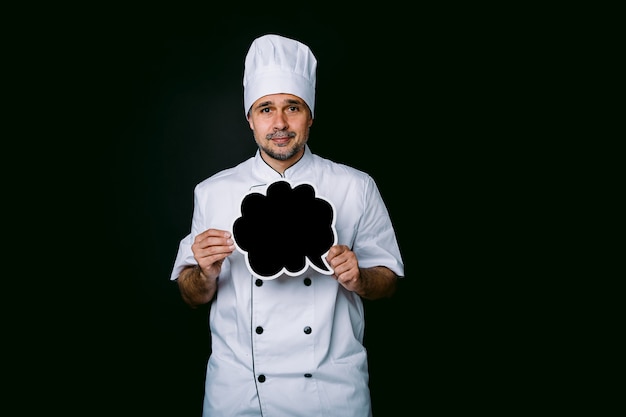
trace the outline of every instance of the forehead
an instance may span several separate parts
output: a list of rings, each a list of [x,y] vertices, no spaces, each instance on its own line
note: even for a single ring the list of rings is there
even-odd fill
[[[261,106],[288,106],[296,104],[300,105],[305,104],[304,100],[297,96],[290,94],[270,94],[272,95],[267,95],[260,98],[255,101],[252,106],[253,108]]]

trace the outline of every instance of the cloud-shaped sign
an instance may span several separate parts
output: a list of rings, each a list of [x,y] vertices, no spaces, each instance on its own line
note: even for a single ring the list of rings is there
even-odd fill
[[[292,276],[300,275],[310,266],[318,272],[328,275],[334,273],[325,258],[328,251],[336,242],[334,205],[330,202],[316,195],[316,191],[312,184],[304,183],[292,187],[288,181],[280,180],[269,185],[265,195],[255,192],[247,194],[241,201],[241,216],[234,221],[232,230],[237,249],[245,255],[248,268],[252,274],[262,279],[275,279],[283,273]]]

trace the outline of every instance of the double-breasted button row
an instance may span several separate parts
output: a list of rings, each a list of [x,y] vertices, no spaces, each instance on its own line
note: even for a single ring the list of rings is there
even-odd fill
[[[311,278],[308,277],[304,278],[303,283],[306,286],[311,286],[312,282]],[[305,326],[302,331],[306,334],[311,334],[313,329],[309,326]],[[262,374],[257,377],[258,383],[262,383],[266,381],[266,376]],[[264,330],[262,326],[258,326],[255,328],[255,332],[260,335],[263,334]],[[264,283],[264,280],[256,278],[255,285],[260,288]],[[313,374],[309,373],[305,373],[303,376],[306,378],[311,378]]]
[[[266,376],[262,374],[257,377],[258,382],[262,383],[266,381]],[[303,376],[306,378],[311,378],[312,376],[312,374],[310,373],[305,373]]]
[[[306,334],[310,334],[312,333],[312,329],[310,326],[306,326],[303,328],[303,332]],[[264,332],[264,330],[262,326],[258,326],[255,328],[255,332],[260,335]]]

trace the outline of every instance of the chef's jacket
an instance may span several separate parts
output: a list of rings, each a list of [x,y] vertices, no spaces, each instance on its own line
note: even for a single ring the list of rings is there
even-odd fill
[[[203,416],[264,416],[366,417],[371,415],[368,368],[364,338],[364,307],[360,297],[342,286],[331,276],[320,273],[309,267],[299,276],[281,275],[274,279],[261,279],[252,275],[241,252],[237,250],[224,260],[218,280],[218,288],[209,310],[209,324],[212,337],[212,347],[206,372]],[[335,210],[335,226],[338,244],[345,244],[355,252],[360,267],[386,266],[402,278],[405,270],[388,212],[374,181],[368,174],[348,166],[331,161],[311,153],[307,144],[303,157],[281,175],[266,163],[259,153],[236,166],[217,173],[198,184],[194,191],[194,208],[190,234],[181,240],[171,276],[174,281],[185,266],[196,265],[191,248],[195,236],[209,228],[214,228],[232,231],[233,222],[239,217],[243,197],[252,192],[264,193],[271,183],[282,179],[297,187],[299,183],[312,184],[319,196],[331,202]],[[280,212],[267,222],[274,222],[277,228],[297,228],[297,224],[282,224]]]

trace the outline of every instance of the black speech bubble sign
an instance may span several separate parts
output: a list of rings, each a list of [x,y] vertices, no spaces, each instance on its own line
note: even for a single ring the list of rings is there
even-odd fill
[[[287,181],[279,180],[269,185],[265,195],[255,192],[247,194],[241,201],[241,216],[234,221],[232,230],[237,249],[245,255],[248,268],[252,274],[262,279],[275,279],[283,273],[292,276],[300,275],[310,266],[318,272],[328,275],[334,273],[325,258],[330,247],[336,244],[335,211],[332,203],[316,195],[316,190],[312,184],[302,183],[294,187]]]

